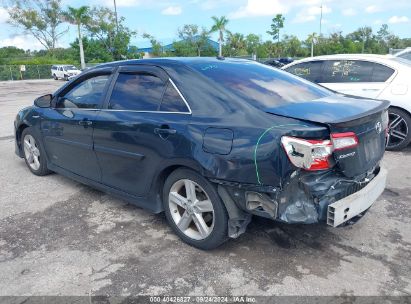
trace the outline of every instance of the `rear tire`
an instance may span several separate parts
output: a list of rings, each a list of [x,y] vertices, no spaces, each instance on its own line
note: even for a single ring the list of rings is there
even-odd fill
[[[405,111],[397,108],[389,108],[388,112],[389,114],[389,140],[387,145],[386,150],[394,151],[398,151],[403,149],[409,145],[411,141],[411,118],[409,114]]]
[[[172,172],[165,182],[163,190],[163,204],[167,220],[175,233],[186,243],[194,247],[205,250],[210,250],[219,246],[228,239],[228,216],[227,211],[214,186],[202,176],[194,171],[187,169],[178,169]]]
[[[36,175],[41,176],[47,175],[52,172],[47,168],[47,163],[45,153],[43,148],[40,142],[37,138],[32,131],[33,130],[29,127],[24,129],[21,135],[21,146],[23,150],[23,153],[26,164],[31,172]]]

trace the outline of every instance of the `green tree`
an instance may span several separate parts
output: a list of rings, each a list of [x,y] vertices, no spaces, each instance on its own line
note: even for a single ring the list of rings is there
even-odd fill
[[[307,41],[308,41],[311,47],[311,57],[315,56],[314,55],[314,45],[316,44],[318,37],[318,36],[314,31],[313,33],[308,35]]]
[[[62,20],[60,18],[63,12],[61,2],[61,0],[14,0],[7,10],[9,14],[9,23],[24,30],[24,32],[28,33],[35,37],[47,50],[54,50],[56,46],[58,39],[66,33],[68,29],[61,29]]]
[[[187,48],[191,48],[195,50],[197,56],[201,56],[201,52],[208,46],[209,42],[209,38],[210,36],[208,31],[204,27],[200,30],[198,26],[194,24],[187,24],[178,29],[178,36],[182,41],[176,44],[177,47],[184,46]]]
[[[227,25],[229,21],[225,16],[222,16],[219,18],[215,16],[212,17],[214,23],[211,28],[210,32],[212,33],[214,32],[218,32],[219,54],[219,56],[222,56],[222,45],[224,41],[224,34],[229,32],[226,28]]]
[[[153,36],[147,33],[145,33],[141,36],[145,39],[147,39],[150,41],[152,48],[152,54],[155,56],[161,56],[162,52],[163,54],[163,49],[161,43]]]
[[[255,34],[248,34],[245,39],[247,51],[249,54],[256,55],[257,51],[257,49],[259,46],[261,42],[261,40],[259,36]]]
[[[246,55],[247,53],[246,47],[246,43],[244,35],[240,33],[228,33],[226,41],[225,49],[225,53],[230,54],[230,56],[237,56]]]
[[[69,6],[67,12],[66,10],[63,14],[64,19],[71,24],[73,24],[77,26],[78,36],[80,55],[80,60],[81,68],[83,69],[86,67],[85,62],[83,45],[82,40],[81,26],[87,24],[91,19],[89,15],[89,7],[87,6],[82,6],[77,9]]]
[[[124,25],[125,20],[124,16],[118,19],[118,28],[116,22],[116,16],[114,12],[108,8],[104,7],[95,7],[90,10],[90,21],[84,25],[92,39],[98,39],[107,52],[110,53],[114,60],[118,60],[125,59],[128,53],[128,49],[131,37],[137,34]]]
[[[271,30],[266,32],[272,36],[273,41],[277,40],[277,52],[279,56],[280,37],[280,30],[284,27],[284,23],[285,19],[282,14],[277,14],[272,20],[271,26]]]

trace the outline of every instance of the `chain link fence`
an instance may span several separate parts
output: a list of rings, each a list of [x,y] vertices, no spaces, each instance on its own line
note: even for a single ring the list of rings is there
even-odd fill
[[[0,81],[14,80],[31,79],[51,79],[51,65],[0,65]]]

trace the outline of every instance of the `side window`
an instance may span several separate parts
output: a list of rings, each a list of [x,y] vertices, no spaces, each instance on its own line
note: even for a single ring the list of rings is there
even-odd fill
[[[157,111],[160,104],[164,89],[164,84],[161,79],[153,75],[149,74],[123,73],[119,73],[117,80],[112,92],[109,105],[109,109],[143,111]]]
[[[78,84],[68,92],[64,96],[59,98],[57,105],[58,108],[83,108],[96,109],[101,107],[103,95],[106,86],[110,75],[99,75],[85,80]]]
[[[409,52],[407,52],[400,55],[398,57],[409,60],[411,61],[411,51]]]
[[[175,112],[189,112],[189,110],[186,105],[184,101],[180,95],[171,82],[168,82],[166,90],[163,96],[162,102],[160,106],[160,111]]]
[[[374,66],[372,78],[373,83],[374,82],[384,82],[390,78],[394,72],[394,70],[386,66],[379,64],[375,63]]]
[[[333,60],[331,61],[327,61],[324,71],[324,83],[353,82],[372,82],[373,63],[365,61],[345,60]]]
[[[323,61],[312,61],[310,62],[306,62],[294,65],[286,69],[286,71],[291,73],[295,75],[316,83],[322,82],[322,76],[321,78],[322,72]]]

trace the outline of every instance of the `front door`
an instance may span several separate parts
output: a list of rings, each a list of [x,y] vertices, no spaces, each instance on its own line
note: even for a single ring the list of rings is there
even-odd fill
[[[93,142],[92,138],[93,130],[93,124],[97,115],[101,108],[103,99],[110,77],[110,71],[100,71],[97,73],[87,74],[73,83],[56,96],[53,99],[54,106],[46,111],[42,121],[42,131],[44,135],[44,141],[49,160],[52,164],[76,174],[97,181],[101,181],[101,174],[97,159],[93,149]]]
[[[179,148],[186,143],[185,138],[186,127],[191,116],[189,108],[182,96],[162,69],[149,66],[129,66],[120,68],[115,81],[110,98],[106,102],[106,106],[97,117],[93,136],[94,140],[94,147],[102,172],[102,182],[105,184],[133,195],[144,196],[149,190],[157,169],[162,163],[179,155]]]

